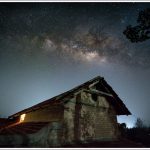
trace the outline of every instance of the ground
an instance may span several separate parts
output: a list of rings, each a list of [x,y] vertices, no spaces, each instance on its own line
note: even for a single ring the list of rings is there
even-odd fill
[[[67,145],[63,147],[67,147],[82,148],[146,148],[146,146],[142,145],[144,144],[134,142],[130,140],[123,138],[118,141],[106,142],[94,142],[82,144],[81,143],[74,145]]]
[[[145,146],[141,143],[139,143],[123,138],[118,141],[111,141],[113,142],[107,141],[99,142],[83,143],[85,144],[81,143],[80,143],[72,145],[67,145],[60,148],[146,148],[146,146]],[[9,147],[7,145],[6,144],[5,148]],[[23,145],[22,147],[24,147]]]

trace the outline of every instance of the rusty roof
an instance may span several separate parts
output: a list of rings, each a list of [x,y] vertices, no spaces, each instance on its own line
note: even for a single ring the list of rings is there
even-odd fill
[[[49,123],[50,122],[24,122],[20,123],[12,124],[11,126],[7,126],[1,129],[0,130],[0,135],[4,135],[19,134],[32,134],[37,132]]]
[[[117,111],[117,114],[120,115],[129,115],[131,114],[129,110],[127,108],[123,102],[114,91],[109,84],[105,81],[103,77],[98,76],[94,78],[74,88],[61,94],[49,99],[37,104],[33,106],[18,112],[8,117],[9,118],[16,117],[24,113],[26,113],[45,107],[51,105],[63,104],[64,103],[63,99],[68,96],[73,96],[74,92],[76,92],[82,89],[83,88],[88,88],[88,86],[94,82],[99,81],[100,81],[100,82],[107,90],[107,91],[113,95],[113,100],[110,100],[110,104],[111,102],[115,107]]]

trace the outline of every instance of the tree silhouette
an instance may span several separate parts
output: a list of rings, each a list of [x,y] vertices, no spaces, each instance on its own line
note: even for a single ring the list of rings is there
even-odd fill
[[[143,128],[144,127],[144,123],[143,123],[142,119],[138,118],[137,119],[135,123],[135,127],[138,128]]]
[[[148,8],[144,10],[139,12],[139,14],[137,20],[138,25],[133,27],[130,25],[129,24],[123,32],[124,35],[132,42],[142,42],[148,39],[150,39],[150,8]]]

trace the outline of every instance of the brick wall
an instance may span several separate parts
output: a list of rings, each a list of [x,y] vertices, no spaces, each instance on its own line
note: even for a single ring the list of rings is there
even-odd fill
[[[83,92],[81,94],[81,99],[77,101],[80,103],[76,104],[81,106],[77,108],[81,108],[77,111],[81,111],[78,114],[79,118],[78,119],[79,124],[78,126],[80,134],[77,134],[81,137],[78,137],[79,140],[84,141],[93,139],[94,140],[114,140],[117,136],[117,121],[115,111],[112,106],[110,106],[105,97],[101,96],[99,96],[98,95],[97,100],[93,100],[92,97],[93,96],[89,93]]]

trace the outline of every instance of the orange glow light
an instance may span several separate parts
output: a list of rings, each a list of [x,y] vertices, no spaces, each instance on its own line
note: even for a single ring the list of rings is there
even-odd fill
[[[26,114],[22,114],[20,117],[20,122],[23,122],[25,118]]]

